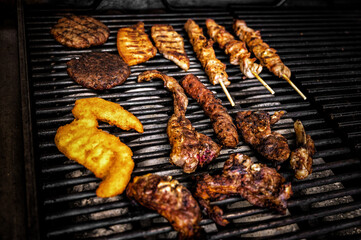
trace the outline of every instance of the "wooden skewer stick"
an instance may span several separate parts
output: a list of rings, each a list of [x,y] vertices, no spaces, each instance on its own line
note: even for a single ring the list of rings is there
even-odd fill
[[[275,94],[274,90],[261,78],[258,74],[253,71],[250,72],[262,83],[262,84],[271,94]]]
[[[304,100],[308,99],[307,98],[297,87],[285,74],[283,74],[283,78],[291,85]]]
[[[231,104],[232,107],[236,105],[235,104],[231,96],[226,87],[221,79],[220,78],[219,82],[222,88],[228,99]]]

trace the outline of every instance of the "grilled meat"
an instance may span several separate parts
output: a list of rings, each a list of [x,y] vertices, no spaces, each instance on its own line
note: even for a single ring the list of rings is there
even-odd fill
[[[233,28],[236,34],[241,40],[245,42],[253,53],[263,66],[267,67],[272,73],[280,78],[284,75],[289,78],[291,77],[291,72],[289,68],[283,63],[279,56],[276,52],[276,50],[272,48],[266,43],[262,39],[259,31],[255,31],[246,25],[245,21],[241,20],[235,20],[234,25],[233,23]]]
[[[87,48],[104,44],[107,40],[110,34],[109,28],[99,21],[91,17],[87,16],[81,16],[72,15],[59,19],[56,25],[51,29],[51,33],[56,40],[63,45],[68,47],[80,49]]]
[[[188,99],[183,89],[174,78],[170,77],[155,70],[144,72],[138,76],[138,81],[149,81],[155,78],[159,78],[164,81],[164,85],[169,91],[173,93],[174,103],[174,113],[168,121],[167,132],[172,149],[170,156],[170,162],[177,166],[182,167],[184,172],[189,173],[194,172],[198,166],[202,167],[210,162],[218,156],[221,149],[211,138],[203,134],[197,132],[186,117],[185,114],[188,103]]]
[[[222,106],[221,100],[217,99],[212,92],[203,85],[195,75],[189,74],[182,79],[182,85],[184,89],[192,98],[196,100],[203,109],[205,113],[210,119],[212,123],[213,129],[222,145],[228,147],[236,147],[239,141],[236,127],[233,122],[231,116],[227,112],[226,108]]]
[[[67,62],[67,72],[70,77],[76,82],[84,87],[91,88],[96,90],[100,90],[109,89],[115,86],[123,84],[130,74],[130,67],[117,55],[106,53],[95,52],[83,54],[79,59],[73,59]]]
[[[144,24],[143,22],[138,22],[137,24],[130,27],[122,28],[119,29],[117,35],[117,47],[119,54],[128,65],[131,66],[139,64],[147,61],[155,56],[157,52],[156,48],[152,44],[147,34],[145,33]]]
[[[271,116],[267,112],[261,111],[243,111],[237,113],[236,119],[236,123],[238,128],[242,135],[245,142],[253,146],[261,155],[270,160],[275,161],[281,163],[288,159],[290,154],[290,150],[286,138],[280,134],[276,132],[271,132],[271,125],[275,124],[280,118],[284,113],[284,111],[280,111]]]
[[[227,87],[230,83],[228,79],[228,76],[225,70],[226,69],[226,65],[222,63],[218,58],[217,60],[213,47],[213,40],[207,40],[203,33],[203,31],[193,20],[189,19],[184,26],[184,27],[188,34],[191,43],[196,54],[198,59],[205,70],[205,71],[209,78],[210,82],[214,85],[218,84],[222,80],[224,84]]]
[[[135,200],[146,207],[156,211],[170,222],[175,230],[179,233],[179,239],[197,239],[200,230],[199,223],[201,219],[201,212],[198,204],[188,189],[183,186],[176,180],[172,180],[172,176],[164,177],[153,174],[148,174],[140,177],[136,176],[128,186],[126,192],[128,197]]]
[[[306,134],[305,130],[301,121],[297,120],[294,124],[294,127],[296,135],[296,142],[297,148],[291,152],[290,160],[290,164],[292,168],[295,172],[295,177],[298,179],[305,179],[308,175],[312,173],[312,166],[313,160],[312,158],[316,151],[315,147],[314,142],[310,136],[310,135]]]
[[[255,77],[252,72],[259,74],[262,70],[262,66],[254,62],[257,60],[254,58],[250,58],[250,54],[248,51],[244,42],[234,39],[233,35],[226,31],[224,27],[218,24],[212,19],[207,19],[206,24],[208,31],[209,36],[218,43],[221,49],[225,49],[226,54],[230,55],[230,63],[234,65],[240,65],[241,72],[248,78],[253,78]]]
[[[171,25],[165,25],[157,24],[152,26],[151,31],[151,35],[159,52],[163,54],[164,57],[174,62],[185,71],[189,70],[190,64],[189,59],[184,49],[184,45],[183,38],[175,31]]]
[[[254,163],[247,155],[239,154],[232,154],[229,159],[225,162],[222,174],[212,176],[208,174],[197,177],[197,183],[194,195],[199,201],[200,205],[204,207],[209,216],[218,224],[224,226],[228,224],[227,220],[223,218],[223,210],[216,205],[210,206],[210,200],[221,200],[233,196],[240,196],[244,198],[254,205],[261,207],[265,207],[276,210],[284,215],[287,207],[287,201],[293,194],[290,183],[285,183],[285,179],[273,168],[268,167],[264,164]]]

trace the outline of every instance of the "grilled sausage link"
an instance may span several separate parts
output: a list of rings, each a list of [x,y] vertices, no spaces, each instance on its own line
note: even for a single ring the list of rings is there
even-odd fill
[[[198,104],[202,107],[205,113],[210,119],[212,123],[213,128],[217,136],[223,146],[230,147],[236,147],[239,141],[236,127],[233,122],[231,116],[227,112],[226,108],[222,106],[221,101],[215,97],[213,93],[202,84],[196,76],[189,74],[184,77],[181,82],[183,87],[187,94],[191,96],[193,99],[197,100]]]

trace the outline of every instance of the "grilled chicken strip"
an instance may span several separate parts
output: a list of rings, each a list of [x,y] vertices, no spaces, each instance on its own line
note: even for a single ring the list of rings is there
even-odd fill
[[[212,92],[203,85],[195,75],[189,74],[183,78],[181,83],[184,89],[192,98],[196,100],[203,109],[205,113],[210,119],[212,123],[213,129],[222,145],[228,147],[236,147],[239,141],[238,136],[237,129],[233,122],[232,118],[227,112],[226,108],[222,106],[221,100],[217,99]]]
[[[165,177],[152,174],[148,174],[140,177],[136,176],[133,180],[133,182],[129,183],[126,192],[128,197],[135,200],[142,205],[148,208],[156,211],[170,222],[175,230],[179,233],[179,239],[197,239],[200,230],[199,223],[201,219],[201,212],[198,204],[188,189],[180,184],[177,180],[172,180],[172,176]]]
[[[222,80],[225,86],[230,85],[227,74],[225,70],[226,69],[226,65],[222,63],[218,58],[217,60],[213,47],[213,40],[207,40],[203,33],[203,31],[193,20],[189,19],[184,26],[184,27],[188,34],[191,43],[196,54],[198,59],[205,70],[206,74],[208,75],[210,82],[214,85],[218,84]]]
[[[250,58],[250,54],[248,51],[244,42],[234,39],[233,35],[228,32],[223,26],[219,25],[212,19],[207,19],[206,24],[208,31],[209,36],[218,43],[220,48],[225,50],[226,54],[230,55],[230,63],[234,65],[240,65],[241,72],[248,78],[253,78],[255,77],[252,72],[259,74],[262,70],[262,66],[256,63],[255,64],[256,58]]]
[[[198,166],[202,167],[210,162],[218,156],[221,149],[211,138],[203,134],[197,132],[186,117],[185,114],[188,103],[188,99],[183,89],[175,79],[155,70],[144,72],[138,76],[138,81],[149,81],[155,78],[159,78],[164,81],[164,85],[169,91],[173,93],[174,103],[174,113],[168,121],[167,132],[172,149],[170,156],[170,162],[182,168],[185,173],[190,173],[195,171]]]
[[[204,207],[209,216],[219,225],[224,226],[230,222],[223,218],[223,210],[216,205],[210,206],[210,200],[221,200],[233,196],[240,196],[244,198],[254,205],[261,207],[265,207],[276,210],[284,215],[287,207],[287,201],[293,194],[290,183],[285,183],[285,179],[273,168],[271,168],[264,164],[254,163],[247,155],[239,154],[232,154],[229,159],[225,162],[222,174],[212,176],[208,174],[197,177],[197,183],[194,195],[199,201],[200,205]]]
[[[129,66],[136,65],[147,61],[155,56],[157,52],[156,48],[153,45],[145,31],[143,22],[138,22],[137,24],[130,27],[122,28],[119,29],[117,35],[117,47],[119,54],[123,59]]]
[[[312,158],[316,151],[315,147],[314,142],[310,136],[310,135],[306,134],[302,121],[298,120],[294,123],[294,127],[296,135],[296,142],[297,148],[291,152],[290,160],[290,164],[292,168],[295,172],[295,177],[298,179],[305,179],[308,175],[312,173],[312,168],[313,160]]]
[[[285,161],[289,158],[290,152],[289,146],[285,137],[280,134],[276,132],[271,132],[271,125],[275,124],[284,114],[284,111],[280,111],[271,116],[267,112],[261,111],[243,111],[237,113],[236,119],[236,123],[238,128],[242,135],[245,142],[251,145],[263,156],[268,159],[276,162],[281,163]]]
[[[151,31],[151,35],[159,52],[163,54],[164,57],[174,62],[181,68],[186,71],[189,69],[190,65],[189,59],[184,49],[184,42],[182,36],[175,31],[171,25],[155,24],[157,25],[152,26]]]
[[[246,25],[245,21],[239,19],[234,21],[233,28],[236,34],[241,40],[245,42],[256,57],[260,61],[262,65],[268,68],[270,72],[282,79],[283,74],[289,78],[291,77],[291,72],[289,68],[283,63],[279,56],[276,52],[276,50],[272,48],[266,43],[262,39],[259,31],[255,31]]]

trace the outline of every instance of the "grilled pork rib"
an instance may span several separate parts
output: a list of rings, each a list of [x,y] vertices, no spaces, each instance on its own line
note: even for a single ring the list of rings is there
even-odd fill
[[[239,153],[237,154],[232,154],[229,159],[225,162],[222,174],[212,176],[208,174],[198,177],[197,180],[196,190],[194,195],[198,199],[201,206],[204,207],[209,216],[218,224],[224,226],[228,224],[227,220],[223,218],[223,210],[216,205],[210,206],[210,200],[221,200],[233,196],[240,196],[244,198],[254,205],[261,207],[265,207],[276,210],[284,215],[287,207],[287,201],[293,194],[290,183],[285,183],[285,179],[273,168],[268,167],[264,164],[253,163],[248,156]]]
[[[271,125],[275,124],[281,117],[284,113],[284,111],[280,111],[271,116],[267,112],[261,111],[243,111],[237,113],[236,119],[236,123],[238,128],[242,135],[245,142],[253,146],[261,155],[270,160],[275,161],[281,163],[287,160],[290,154],[290,150],[286,138],[280,134],[276,132],[271,132]]]
[[[138,22],[137,24],[130,27],[122,28],[119,29],[117,35],[117,47],[119,54],[123,59],[129,66],[136,65],[147,61],[155,56],[157,52],[156,48],[153,45],[145,31],[143,22]]]
[[[198,204],[188,189],[183,186],[176,180],[172,180],[172,176],[165,177],[152,174],[148,174],[140,177],[135,177],[132,182],[128,184],[126,191],[128,197],[135,200],[146,207],[156,211],[168,220],[176,231],[179,232],[179,239],[196,239],[196,237],[199,233],[199,223],[201,219],[201,212]]]
[[[211,138],[203,134],[197,132],[191,124],[191,123],[185,116],[188,103],[188,99],[183,89],[174,78],[170,77],[155,70],[144,72],[138,76],[138,81],[148,81],[155,78],[159,78],[163,80],[166,88],[173,93],[174,103],[174,113],[168,121],[167,132],[172,149],[170,156],[170,162],[177,166],[182,167],[184,172],[189,173],[194,172],[198,166],[202,167],[210,162],[218,156],[221,149]]]
[[[184,89],[193,99],[197,100],[198,104],[202,107],[205,113],[210,119],[215,133],[223,146],[230,147],[236,147],[239,141],[238,139],[238,135],[236,126],[235,126],[231,117],[227,112],[226,108],[222,106],[221,101],[215,97],[213,93],[202,84],[196,76],[189,74],[183,78],[181,83]]]
[[[305,130],[301,121],[297,120],[294,124],[294,127],[296,135],[296,142],[297,148],[291,152],[290,160],[290,164],[292,168],[295,172],[295,177],[298,179],[305,179],[308,175],[312,173],[312,168],[313,160],[312,158],[316,151],[315,147],[314,142],[310,136],[306,134]]]
[[[189,59],[184,49],[184,42],[182,37],[175,31],[171,25],[160,24],[152,25],[151,31],[151,35],[159,52],[163,54],[164,57],[174,62],[185,71],[189,70],[190,64]]]

